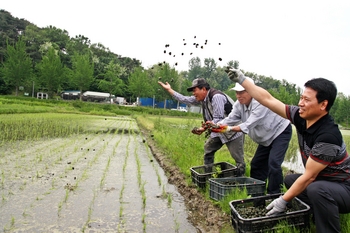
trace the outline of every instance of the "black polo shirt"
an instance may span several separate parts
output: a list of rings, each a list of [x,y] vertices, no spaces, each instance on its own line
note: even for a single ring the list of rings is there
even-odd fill
[[[340,131],[337,124],[335,124],[333,118],[328,114],[324,116],[307,129],[306,126],[306,120],[300,117],[299,112],[299,107],[286,105],[286,113],[289,120],[295,125],[297,132],[300,151],[304,166],[305,166],[307,160],[310,156],[313,160],[328,166],[319,173],[316,179],[323,180],[327,180],[342,181],[350,178],[350,158],[346,150],[346,146],[344,142]]]

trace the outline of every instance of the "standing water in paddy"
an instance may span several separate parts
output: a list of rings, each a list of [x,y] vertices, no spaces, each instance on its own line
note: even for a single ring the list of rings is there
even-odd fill
[[[23,120],[19,119],[7,127],[14,129],[25,119],[30,125],[21,127],[22,131],[29,127],[33,138],[25,135],[14,137],[1,144],[0,164],[1,170],[1,184],[0,223],[4,231],[43,232],[145,232],[196,232],[196,228],[187,221],[187,213],[182,196],[177,192],[175,187],[167,182],[167,178],[157,162],[153,157],[134,120],[126,117],[107,117],[68,115],[58,117],[42,114],[37,126],[35,120],[23,115]],[[75,128],[79,133],[69,132],[70,128]],[[2,122],[14,122],[8,118]],[[51,129],[51,134],[46,132],[45,128]],[[61,127],[55,126],[60,123]]]

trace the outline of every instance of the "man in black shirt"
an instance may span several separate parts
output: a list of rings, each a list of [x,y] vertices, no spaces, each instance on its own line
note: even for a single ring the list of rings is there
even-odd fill
[[[298,197],[310,206],[314,215],[317,233],[341,232],[339,213],[350,213],[350,160],[340,130],[333,120],[329,113],[337,95],[337,90],[334,83],[324,78],[318,78],[312,79],[306,82],[304,91],[297,106],[289,106],[284,104],[266,91],[253,83],[245,80],[246,79],[242,72],[236,69],[228,68],[227,72],[231,80],[240,83],[252,97],[262,104],[281,116],[290,120],[296,126],[300,150],[305,169],[304,174],[294,174],[286,176],[285,183],[289,190],[266,207],[269,211],[266,215],[275,215],[284,212],[286,206],[294,197]]]

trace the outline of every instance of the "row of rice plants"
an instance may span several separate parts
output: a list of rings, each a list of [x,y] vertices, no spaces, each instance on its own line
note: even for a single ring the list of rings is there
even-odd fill
[[[142,165],[139,156],[137,152],[139,148],[139,144],[135,143],[134,151],[134,155],[136,160],[137,170],[137,182],[139,187],[139,191],[141,195],[142,201],[142,216],[141,220],[143,225],[143,232],[146,232],[146,226],[147,228],[146,219],[146,200],[147,202],[145,187],[146,181],[144,181],[142,180],[141,167]],[[134,141],[136,141],[136,134],[134,133],[132,134]]]
[[[131,137],[128,137],[128,139],[126,147],[126,155],[125,155],[123,164],[122,173],[123,181],[122,186],[120,190],[119,201],[120,205],[119,212],[119,216],[118,229],[117,227],[119,233],[120,232],[125,228],[125,221],[126,221],[124,217],[124,195],[126,182],[125,181],[127,172],[126,170],[128,159],[130,155],[129,152],[129,148],[131,140]]]
[[[35,139],[53,137],[63,137],[74,134],[78,134],[83,132],[85,122],[87,121],[87,117],[82,115],[62,114],[45,113],[43,114],[24,114],[4,115],[0,115],[0,129],[2,133],[0,136],[0,140],[2,143],[11,141]]]

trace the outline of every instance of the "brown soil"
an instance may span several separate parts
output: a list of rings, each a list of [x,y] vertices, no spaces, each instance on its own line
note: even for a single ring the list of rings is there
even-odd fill
[[[204,195],[198,189],[194,184],[187,184],[185,176],[181,172],[178,167],[174,165],[162,151],[158,149],[149,132],[145,130],[141,130],[143,134],[147,139],[147,142],[154,156],[167,175],[169,183],[177,187],[179,193],[183,196],[185,200],[185,204],[188,210],[189,219],[193,225],[197,228],[198,232],[213,233],[225,232],[224,229],[229,229],[230,232],[234,231],[230,224],[230,216],[224,213],[219,207],[214,205],[212,201],[206,199]]]

